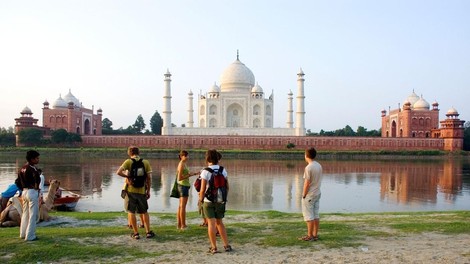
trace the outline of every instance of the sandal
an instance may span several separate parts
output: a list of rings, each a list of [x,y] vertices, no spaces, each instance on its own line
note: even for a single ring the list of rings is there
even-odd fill
[[[229,245],[225,246],[224,245],[225,252],[231,252],[233,250],[231,246]]]
[[[319,240],[319,236],[313,236],[313,241],[315,241]]]
[[[136,240],[140,239],[140,237],[139,233],[131,233],[131,238],[136,239]]]
[[[305,237],[299,237],[298,240],[305,241],[314,241],[314,237],[312,236],[313,237],[307,236],[303,236]]]
[[[216,247],[214,248],[210,247],[208,253],[213,254],[219,253],[219,252]]]
[[[153,231],[149,231],[146,235],[146,238],[149,238],[147,239],[155,237],[155,233]]]
[[[203,223],[198,226],[204,227],[207,227],[209,225],[207,223]]]

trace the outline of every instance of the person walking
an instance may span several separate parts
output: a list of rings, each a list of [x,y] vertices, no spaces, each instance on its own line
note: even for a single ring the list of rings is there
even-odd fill
[[[214,174],[207,169],[201,170],[201,189],[199,193],[199,197],[198,204],[202,204],[204,215],[207,219],[208,223],[208,235],[211,246],[209,249],[209,253],[214,254],[219,252],[217,248],[216,239],[216,234],[218,230],[223,242],[225,251],[228,252],[232,251],[232,247],[228,244],[228,238],[225,226],[223,220],[226,209],[226,201],[222,196],[218,189],[215,196],[211,201],[206,194],[210,190],[215,189],[215,179],[210,180]],[[226,189],[225,198],[229,188],[227,178],[227,173],[224,167],[218,165],[218,162],[221,158],[221,154],[213,149],[206,152],[205,157],[208,168],[217,174],[222,174],[225,180],[225,191]]]
[[[187,161],[189,157],[189,153],[185,150],[181,150],[178,156],[180,161],[178,165],[176,174],[178,187],[179,196],[179,205],[177,213],[177,226],[178,230],[184,231],[187,227],[186,222],[186,208],[189,195],[190,185],[189,179],[191,176],[198,175],[198,173],[191,173],[187,165]]]
[[[303,177],[304,183],[302,194],[302,214],[307,226],[307,235],[299,238],[299,240],[306,241],[316,241],[319,239],[318,234],[320,220],[319,213],[319,206],[321,195],[321,190],[320,190],[322,178],[322,166],[315,160],[317,153],[314,147],[305,150],[304,160],[309,164],[305,168]]]
[[[116,174],[129,180],[129,185],[124,200],[124,206],[128,214],[128,221],[132,227],[133,231],[131,238],[136,239],[140,239],[140,237],[137,224],[136,213],[143,215],[143,222],[146,233],[146,238],[152,238],[156,235],[150,228],[150,220],[148,212],[148,200],[150,196],[151,177],[152,169],[148,160],[141,159],[139,155],[140,153],[139,148],[135,146],[129,146],[127,153],[130,158],[125,160],[116,173]]]
[[[19,170],[18,177],[16,184],[22,191],[23,202],[20,229],[20,238],[30,242],[39,239],[36,235],[36,225],[39,213],[39,193],[41,181],[40,173],[36,166],[39,162],[39,158],[40,154],[36,150],[31,150],[26,153],[26,164]]]

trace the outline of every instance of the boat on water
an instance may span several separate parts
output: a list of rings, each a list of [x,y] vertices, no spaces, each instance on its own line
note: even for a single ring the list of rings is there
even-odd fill
[[[69,190],[65,189],[59,186],[54,195],[53,206],[56,210],[63,210],[61,211],[73,210],[76,206],[81,197],[82,196]],[[47,196],[47,192],[43,194]]]
[[[76,206],[78,202],[81,197],[80,195],[70,191],[59,188],[60,190],[60,196],[56,195],[54,199],[54,207],[58,210],[73,210]]]

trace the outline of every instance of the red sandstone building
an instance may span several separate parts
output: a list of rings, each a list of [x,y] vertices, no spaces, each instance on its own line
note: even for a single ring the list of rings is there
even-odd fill
[[[386,110],[382,110],[382,127],[381,129],[382,137],[401,138],[437,138],[444,139],[444,150],[455,151],[463,148],[463,142],[464,120],[458,119],[459,113],[453,108],[449,109],[446,115],[446,119],[439,122],[439,111],[437,102],[432,103],[432,109],[428,102],[422,97],[417,96],[414,92],[404,100],[403,107],[389,111],[388,116]]]
[[[33,118],[31,110],[27,107],[22,110],[20,118],[16,118],[15,131],[17,134],[21,129],[28,128],[35,128],[43,131],[44,135],[49,135],[53,130],[64,129],[70,133],[75,133],[81,135],[102,135],[102,110],[98,109],[96,114],[94,114],[94,110],[85,108],[73,94],[70,91],[63,99],[61,95],[54,102],[51,109],[47,99],[43,104],[42,120],[43,126],[39,127],[37,124],[38,119]]]

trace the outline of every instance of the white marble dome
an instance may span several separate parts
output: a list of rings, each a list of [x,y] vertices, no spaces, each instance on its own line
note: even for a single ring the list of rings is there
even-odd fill
[[[410,95],[405,99],[403,104],[405,104],[405,102],[409,102],[412,106],[421,98],[413,91],[411,95]]]
[[[430,105],[425,99],[421,97],[420,99],[413,104],[413,108],[416,110],[428,110],[430,109]]]
[[[446,116],[448,116],[453,115],[458,116],[459,114],[457,110],[453,107],[452,107],[447,111]]]
[[[32,113],[31,109],[27,106],[25,106],[21,112],[21,114],[32,114]]]
[[[231,64],[225,69],[220,78],[221,90],[223,92],[238,92],[246,89],[248,93],[255,84],[255,79],[254,75],[250,69],[244,65],[241,61],[237,59],[236,61]]]
[[[220,87],[216,85],[216,83],[214,83],[214,85],[210,88],[209,93],[219,93],[220,91]]]
[[[61,97],[61,95],[58,96],[60,97],[56,99],[52,106],[54,107],[52,108],[66,108],[68,106],[66,101]]]
[[[75,107],[80,107],[80,103],[78,99],[72,94],[70,90],[69,91],[69,92],[66,96],[65,94],[64,101],[68,104],[69,102],[73,102]]]
[[[263,91],[262,87],[258,85],[258,83],[254,86],[253,87],[251,91],[253,93],[263,93]]]

